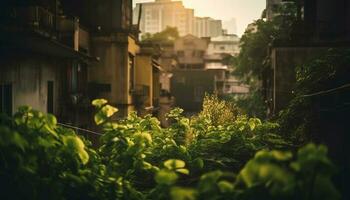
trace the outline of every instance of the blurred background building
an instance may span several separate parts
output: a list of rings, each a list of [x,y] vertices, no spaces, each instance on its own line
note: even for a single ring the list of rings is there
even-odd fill
[[[152,34],[163,31],[167,26],[173,27],[177,27],[180,35],[192,34],[194,25],[194,10],[185,8],[182,1],[161,0],[155,0],[155,2],[137,3],[134,9],[134,24],[136,24],[140,13],[141,13],[140,29],[142,33],[150,33]]]

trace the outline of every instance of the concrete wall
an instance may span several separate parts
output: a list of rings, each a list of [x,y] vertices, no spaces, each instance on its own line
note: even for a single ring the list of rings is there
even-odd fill
[[[173,72],[173,76],[171,80],[171,91],[175,99],[176,105],[188,111],[199,111],[201,108],[205,92],[206,93],[214,93],[214,77],[215,75],[207,71],[203,70],[178,70]]]
[[[131,110],[133,110],[133,102],[131,90],[130,77],[135,75],[131,73],[131,69],[129,65],[131,63],[129,54],[135,58],[139,48],[139,47],[133,38],[124,34],[111,34],[111,36],[104,36],[94,37],[92,40],[92,54],[99,57],[99,61],[89,68],[89,82],[92,82],[100,84],[106,84],[110,85],[111,91],[102,91],[96,96],[99,98],[104,98],[108,100],[110,104],[125,109],[121,112],[127,113]]]
[[[19,106],[28,105],[39,111],[47,112],[47,94],[48,90],[47,85],[47,81],[53,81],[54,85],[54,92],[53,90],[54,98],[54,114],[59,114],[60,104],[59,98],[62,90],[61,86],[62,70],[64,70],[66,66],[64,64],[57,61],[33,56],[29,57],[17,56],[15,58],[5,59],[1,59],[0,64],[0,83],[5,83],[12,84],[13,104],[12,112],[15,112]]]
[[[152,99],[154,107],[159,105],[160,91],[161,90],[160,75],[161,73],[159,69],[155,67],[152,67]]]
[[[112,91],[100,91],[97,97],[102,97],[108,100],[112,104],[116,104],[120,102],[118,102],[117,91],[116,93],[118,87],[121,87],[121,85],[118,85],[117,78],[117,67],[121,67],[122,63],[126,63],[126,61],[120,59],[123,51],[126,51],[126,45],[121,46],[111,42],[106,38],[99,37],[97,38],[93,38],[92,45],[93,49],[92,50],[93,55],[99,58],[99,62],[94,64],[89,68],[89,72],[88,74],[89,78],[89,82],[94,82],[100,84],[109,84]]]
[[[136,59],[136,69],[135,76],[136,86],[136,90],[142,90],[142,86],[146,86],[149,90],[147,96],[144,100],[144,106],[148,107],[153,106],[153,100],[152,102],[153,92],[153,84],[152,79],[153,81],[152,72],[152,61],[150,56],[146,55],[138,55]]]

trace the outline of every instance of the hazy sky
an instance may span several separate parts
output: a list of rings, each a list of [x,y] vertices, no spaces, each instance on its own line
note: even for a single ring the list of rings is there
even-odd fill
[[[236,18],[237,22],[238,35],[241,35],[244,31],[248,24],[252,22],[256,19],[260,18],[262,12],[266,4],[266,0],[183,0],[185,7],[190,8],[195,8],[195,15],[200,17],[205,16],[211,17],[217,19],[227,20],[232,18]],[[134,3],[154,1],[155,0],[134,0]]]

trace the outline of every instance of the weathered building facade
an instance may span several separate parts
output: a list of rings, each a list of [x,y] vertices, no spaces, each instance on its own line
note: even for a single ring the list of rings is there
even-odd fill
[[[29,3],[6,1],[1,8],[1,31],[0,46],[1,54],[0,65],[1,71],[0,78],[1,94],[0,111],[12,114],[20,105],[29,105],[38,110],[55,114],[59,117],[60,121],[85,127],[90,127],[92,113],[91,100],[98,98],[105,98],[113,105],[119,108],[118,116],[123,117],[135,109],[135,105],[139,100],[136,92],[138,83],[144,79],[152,80],[150,98],[150,107],[157,103],[160,92],[160,67],[153,67],[150,74],[145,74],[141,71],[149,67],[141,62],[144,58],[140,51],[137,27],[132,25],[132,0],[112,0],[100,1],[96,0],[58,1],[47,0]],[[151,66],[156,66],[156,62],[152,62]],[[146,55],[151,59],[151,55]]]
[[[207,54],[211,55],[214,54],[225,54],[233,56],[237,56],[239,54],[240,50],[239,46],[240,44],[240,39],[237,35],[231,34],[222,34],[224,35],[219,35],[221,36],[211,38],[210,42],[208,47]]]
[[[140,52],[137,55],[136,60],[135,83],[135,87],[133,93],[136,98],[137,102],[135,102],[136,109],[141,115],[148,114],[156,113],[159,108],[160,90],[161,90],[160,79],[160,74],[162,70],[155,55],[157,54],[152,46],[142,45]]]
[[[348,14],[350,7],[349,3],[343,0],[339,0],[330,2],[321,0],[305,1],[297,0],[296,3],[299,9],[298,13],[305,13],[300,15],[296,26],[290,41],[275,41],[270,50],[271,60],[271,70],[265,74],[264,83],[266,101],[269,106],[269,115],[276,115],[281,110],[286,107],[293,96],[293,89],[295,85],[296,77],[294,68],[308,62],[326,53],[329,48],[344,47],[349,47],[350,36],[350,31],[349,26],[350,22],[350,18]]]
[[[38,110],[59,115],[63,115],[67,107],[82,99],[86,94],[87,81],[86,76],[88,63],[92,62],[95,59],[89,55],[88,50],[89,48],[86,39],[88,32],[82,32],[77,20],[65,18],[62,14],[64,10],[52,1],[29,2],[13,1],[3,1],[1,5],[1,30],[0,49],[1,53],[0,60],[0,84],[2,85],[1,106],[1,111],[11,114],[20,106],[25,105],[29,105]]]

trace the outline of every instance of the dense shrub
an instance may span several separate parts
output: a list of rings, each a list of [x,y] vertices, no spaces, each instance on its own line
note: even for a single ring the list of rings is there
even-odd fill
[[[202,110],[198,115],[198,120],[209,120],[210,123],[215,126],[229,124],[235,121],[235,120],[240,113],[240,110],[232,103],[228,101],[220,100],[217,95],[212,95],[206,94],[203,101],[203,106]]]
[[[1,154],[0,165],[0,199],[103,199],[114,198],[115,195],[109,192],[109,187],[114,187],[114,183],[109,178],[105,176],[105,167],[100,161],[100,157],[93,149],[89,148],[89,143],[76,135],[73,130],[64,128],[57,125],[57,120],[53,115],[47,114],[32,110],[30,107],[21,107],[12,119],[1,115],[0,124],[0,150]]]
[[[190,119],[183,117],[181,109],[176,109],[169,113],[168,117],[174,123],[168,128],[161,128],[157,119],[149,115],[142,118],[133,113],[128,118],[118,121],[111,120],[111,116],[119,110],[111,106],[107,105],[107,101],[100,99],[92,103],[97,109],[95,121],[102,129],[104,134],[101,138],[101,147],[96,151],[89,147],[89,142],[79,137],[72,130],[59,127],[54,116],[42,114],[27,107],[20,109],[13,118],[1,118],[0,129],[1,199],[165,199],[183,200],[188,199],[322,199],[338,199],[339,195],[330,180],[335,168],[327,156],[327,149],[322,146],[309,145],[299,150],[297,155],[283,149],[288,148],[288,143],[275,133],[278,124],[262,122],[258,119],[239,116],[231,123],[214,125],[210,119]]]

